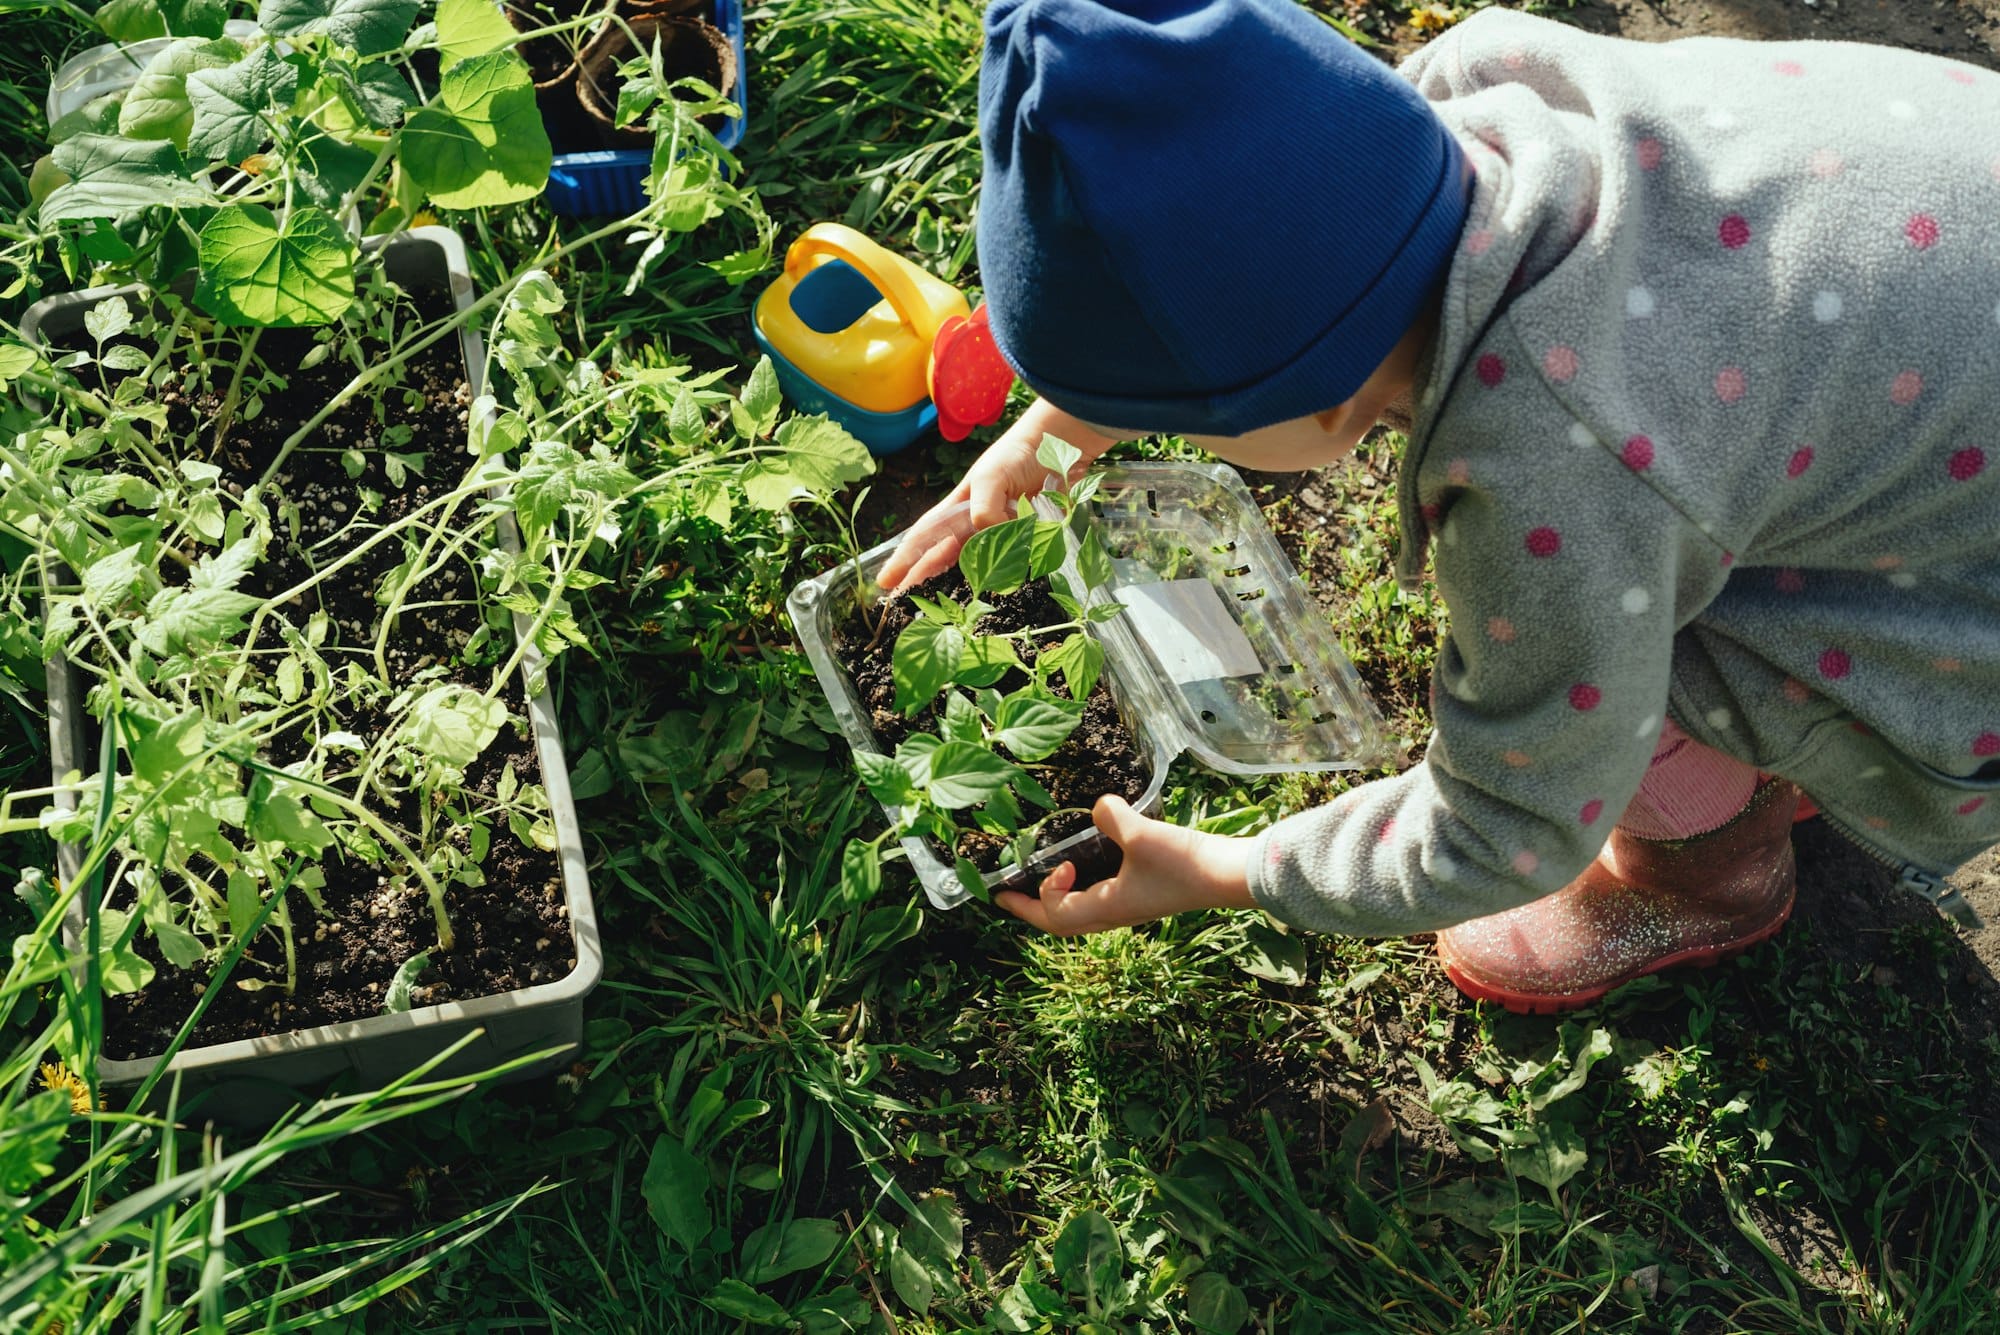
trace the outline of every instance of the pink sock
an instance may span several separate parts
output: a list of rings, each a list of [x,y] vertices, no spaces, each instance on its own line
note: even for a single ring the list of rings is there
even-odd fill
[[[1760,771],[1694,740],[1669,718],[1664,726],[1646,777],[1617,825],[1629,835],[1655,840],[1684,838],[1719,828],[1742,810],[1756,791]]]

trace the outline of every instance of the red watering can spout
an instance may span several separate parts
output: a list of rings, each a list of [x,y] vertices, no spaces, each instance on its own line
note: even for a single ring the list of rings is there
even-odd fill
[[[999,352],[987,322],[987,309],[983,304],[968,318],[954,316],[941,323],[933,344],[929,370],[931,395],[938,412],[938,430],[945,439],[956,442],[965,438],[974,426],[995,424],[1002,416],[1015,375]]]

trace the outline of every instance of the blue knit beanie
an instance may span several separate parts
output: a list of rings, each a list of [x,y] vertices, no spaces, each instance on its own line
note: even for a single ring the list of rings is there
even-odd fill
[[[1412,87],[1291,0],[996,0],[987,13],[979,115],[984,162],[977,245],[992,329],[1002,352],[1034,389],[1062,409],[1102,427],[1228,436],[1335,407],[1353,395],[1414,321],[1443,278],[1467,211],[1470,173],[1453,137]]]

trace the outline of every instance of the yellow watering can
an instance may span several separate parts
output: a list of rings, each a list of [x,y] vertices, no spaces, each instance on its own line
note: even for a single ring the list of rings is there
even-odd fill
[[[800,411],[826,413],[880,455],[900,449],[940,423],[939,405],[932,402],[932,384],[954,387],[943,416],[948,437],[961,439],[971,425],[998,420],[1013,377],[959,290],[845,225],[825,221],[811,227],[787,249],[784,273],[759,296],[752,317],[759,346],[770,356],[786,396]]]

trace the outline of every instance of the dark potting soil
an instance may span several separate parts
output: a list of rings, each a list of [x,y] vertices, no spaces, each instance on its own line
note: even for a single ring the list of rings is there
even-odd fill
[[[1059,808],[1076,808],[1052,819],[1037,842],[1043,849],[1092,826],[1087,811],[1101,795],[1116,794],[1135,804],[1148,788],[1150,772],[1102,679],[1088,697],[1082,721],[1055,754],[1032,768]],[[915,732],[936,730],[940,719],[929,705],[909,719],[896,710],[891,657],[897,637],[916,617],[916,608],[904,597],[852,611],[836,629],[835,648],[850,672],[880,742],[890,751]],[[994,607],[975,627],[980,634],[994,634],[1061,623],[1070,619],[1043,586],[1033,585],[988,600]],[[976,830],[962,836],[958,850],[984,872],[998,870],[1006,845],[1004,841]],[[1077,887],[1086,886],[1116,873],[1120,860],[1116,846],[1101,840],[1101,847],[1077,859]],[[924,585],[924,592],[968,602],[971,589],[954,569]],[[1017,646],[1020,658],[1031,664],[1044,648],[1054,648],[1067,634]],[[1004,694],[1026,684],[1026,677],[1016,671],[996,687]],[[1067,693],[1058,681],[1057,694]]]
[[[207,1044],[365,1018],[381,1012],[385,991],[404,959],[430,951],[412,998],[415,1006],[474,998],[557,980],[571,971],[576,959],[559,865],[553,853],[520,841],[500,819],[494,823],[481,886],[450,885],[445,902],[457,939],[451,952],[437,950],[433,913],[421,887],[390,887],[386,869],[331,853],[323,860],[322,915],[299,890],[287,895],[297,954],[298,990],[289,997],[276,985],[246,991],[239,982],[283,983],[286,975],[282,942],[273,930],[262,931],[209,1007],[190,1044]],[[429,501],[434,485],[413,469],[392,480],[381,432],[401,426],[412,432],[397,453],[428,451],[439,491],[448,490],[467,432],[470,398],[456,339],[447,338],[414,357],[382,400],[383,420],[365,395],[328,418],[315,442],[293,453],[269,503],[280,531],[241,590],[266,598],[295,585],[361,542],[376,525],[391,523]],[[484,541],[412,589],[385,645],[387,689],[378,703],[344,710],[333,725],[372,741],[388,724],[387,699],[427,669],[445,665],[437,680],[486,689],[492,660],[466,661],[482,622],[473,559],[491,543]],[[160,394],[175,433],[202,422],[201,453],[224,470],[220,485],[237,495],[259,477],[285,438],[344,387],[354,368],[335,357],[308,371],[291,370],[312,346],[310,331],[268,330],[257,350],[288,382],[252,421],[239,421],[219,450],[212,438],[218,395],[169,387]],[[297,627],[322,611],[332,622],[321,652],[337,671],[345,659],[374,674],[373,642],[382,612],[374,596],[405,557],[400,543],[389,541],[278,611]],[[150,935],[141,930],[136,947],[157,969],[143,991],[106,999],[107,1054],[122,1060],[153,1055],[171,1040],[208,986],[208,966],[178,969],[160,958]],[[522,786],[541,782],[532,733],[524,722],[504,729],[466,773],[464,789],[490,803],[508,765]],[[281,766],[305,755],[309,739],[293,731],[279,735],[265,759]],[[422,822],[416,796],[408,794],[396,809],[377,809],[393,826],[412,831]],[[268,617],[257,647],[283,649],[281,633]],[[341,461],[345,450],[358,450],[363,469],[350,479]],[[512,713],[525,715],[518,684],[502,699]],[[448,838],[462,850],[469,849],[470,827],[460,824]],[[503,629],[487,652],[505,655],[514,641]],[[438,319],[446,310],[434,302],[421,318]]]

